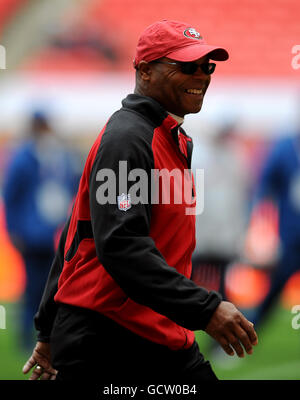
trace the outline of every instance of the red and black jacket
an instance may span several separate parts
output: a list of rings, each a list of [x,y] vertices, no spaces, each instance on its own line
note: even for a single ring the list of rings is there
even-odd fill
[[[164,187],[159,183],[159,203],[152,205],[149,197],[125,211],[119,209],[117,199],[119,192],[119,161],[127,161],[128,172],[138,168],[146,172],[149,179],[148,197],[151,192],[150,183],[153,170],[181,171],[183,182],[192,177],[183,171],[190,169],[192,142],[174,119],[154,99],[131,93],[122,103],[122,108],[112,115],[95,142],[88,156],[71,216],[61,238],[59,248],[50,273],[38,314],[35,319],[36,327],[40,332],[40,340],[48,340],[58,303],[64,303],[93,310],[108,317],[127,329],[153,342],[164,345],[174,350],[190,347],[194,341],[194,330],[204,329],[221,300],[220,295],[199,287],[189,279],[191,274],[191,256],[195,246],[195,216],[186,214],[186,208],[191,206],[183,195],[181,204],[175,204],[173,195],[178,189],[176,179],[170,179],[170,204],[163,204],[161,198]],[[104,169],[114,170],[116,178],[116,192],[114,204],[98,204],[97,191],[104,182],[99,179],[98,172]],[[128,179],[127,184],[129,190],[136,182]]]

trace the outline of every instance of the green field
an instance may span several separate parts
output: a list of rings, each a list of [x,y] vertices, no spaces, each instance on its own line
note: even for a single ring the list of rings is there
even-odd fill
[[[224,353],[224,357],[215,362],[213,356],[209,354],[209,345],[206,334],[202,332],[197,332],[197,337],[201,350],[211,362],[216,373],[220,379],[273,379],[277,380],[294,379],[300,379],[300,330],[293,330],[291,324],[292,316],[291,311],[278,307],[263,327],[259,335],[259,344],[254,350],[253,354],[242,359],[233,359]],[[18,305],[14,304],[4,304],[6,311],[6,329],[0,329],[0,379],[14,380],[27,379],[21,372],[24,363],[28,355],[21,351],[18,341],[17,329],[20,312]]]
[[[293,316],[290,311],[282,308],[278,306],[258,332],[259,344],[255,347],[252,355],[245,355],[245,357],[240,359],[236,356],[232,357],[228,356],[221,350],[222,357],[214,364],[214,358],[209,354],[207,336],[202,332],[197,332],[197,339],[201,349],[205,356],[210,360],[215,372],[220,379],[227,380],[300,380],[300,330],[293,329],[291,323]]]
[[[3,304],[6,310],[6,329],[0,329],[0,349],[1,354],[0,361],[0,380],[9,379],[26,379],[22,373],[22,367],[27,358],[27,354],[26,354],[21,350],[21,346],[19,345],[18,330],[18,322],[20,314],[20,310],[18,304]]]

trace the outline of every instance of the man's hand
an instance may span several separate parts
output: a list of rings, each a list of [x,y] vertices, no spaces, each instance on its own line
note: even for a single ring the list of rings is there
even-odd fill
[[[240,311],[231,303],[226,301],[222,301],[213,314],[205,330],[208,334],[218,341],[227,354],[233,356],[234,354],[233,348],[239,357],[244,357],[244,348],[248,354],[252,354],[252,346],[258,344],[258,339],[252,323],[246,319]]]
[[[25,364],[23,368],[23,373],[26,374],[34,367],[35,367],[29,380],[36,380],[40,378],[42,380],[55,380],[57,372],[55,369],[53,369],[50,363],[50,343],[37,342],[35,347],[31,356]]]

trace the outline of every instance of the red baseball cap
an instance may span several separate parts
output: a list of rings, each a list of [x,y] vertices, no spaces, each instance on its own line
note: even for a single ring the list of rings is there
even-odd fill
[[[146,28],[141,35],[138,41],[134,63],[135,68],[143,60],[149,62],[164,57],[168,57],[174,60],[183,62],[194,61],[208,54],[210,59],[218,61],[226,61],[229,57],[228,51],[223,48],[216,46],[208,45],[203,38],[201,34],[188,24],[176,21],[163,20],[159,22],[154,23]]]

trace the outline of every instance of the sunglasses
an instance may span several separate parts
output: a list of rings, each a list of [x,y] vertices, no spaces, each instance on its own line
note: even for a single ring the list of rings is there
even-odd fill
[[[209,75],[211,75],[215,70],[216,65],[217,64],[208,62],[206,63],[198,64],[194,62],[171,62],[155,60],[151,63],[156,63],[174,65],[178,65],[180,68],[181,72],[188,75],[192,75],[193,74],[200,68],[204,74]]]

